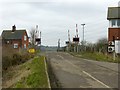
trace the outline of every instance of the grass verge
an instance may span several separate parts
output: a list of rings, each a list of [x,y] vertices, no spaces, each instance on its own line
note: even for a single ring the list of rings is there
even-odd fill
[[[90,59],[98,61],[111,62],[116,63],[120,63],[120,57],[116,57],[116,60],[113,60],[113,57],[109,55],[107,55],[100,53],[96,52],[90,53],[92,52],[86,52],[76,53],[70,52],[71,55],[76,56],[81,58]]]
[[[39,56],[41,57],[36,57],[29,63],[23,65],[23,67],[25,67],[30,70],[31,73],[26,77],[21,78],[21,80],[20,81],[16,83],[14,87],[17,88],[48,88],[48,84],[47,77],[45,70],[44,56]]]

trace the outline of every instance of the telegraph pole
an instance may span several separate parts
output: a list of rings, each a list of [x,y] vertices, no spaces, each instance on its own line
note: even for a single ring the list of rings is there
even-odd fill
[[[117,59],[116,58],[115,47],[115,36],[113,36],[114,47],[113,56],[113,60]]]
[[[38,44],[36,40],[38,37],[38,25],[36,25],[35,36],[35,45],[37,45]]]
[[[68,51],[70,51],[70,46],[71,48],[70,43],[70,33],[68,29],[68,43],[69,41],[68,46]]]
[[[76,23],[76,38],[80,38],[78,36],[78,28]],[[78,51],[79,46],[79,42],[78,40],[76,47],[77,51],[76,49],[77,54],[79,50]]]
[[[40,47],[40,51],[41,49],[41,30],[40,33],[40,42],[39,40]]]
[[[76,36],[78,39],[78,32],[77,23],[76,26]]]
[[[58,39],[58,52],[60,49],[60,39]]]
[[[40,47],[41,45],[41,30],[40,32]]]
[[[68,29],[68,39],[70,43],[70,31]]]
[[[83,27],[83,44],[84,42],[84,28],[85,24],[81,24]]]
[[[83,44],[82,42],[83,49],[84,51],[84,28],[85,24],[81,24],[83,27]]]

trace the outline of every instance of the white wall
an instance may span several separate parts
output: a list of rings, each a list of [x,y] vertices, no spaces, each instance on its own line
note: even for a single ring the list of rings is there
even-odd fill
[[[115,40],[115,51],[116,53],[120,53],[120,40]]]

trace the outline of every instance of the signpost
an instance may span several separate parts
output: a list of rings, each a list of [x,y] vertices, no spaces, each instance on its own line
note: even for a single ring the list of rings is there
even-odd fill
[[[30,53],[35,53],[35,49],[33,48],[31,48],[27,51]]]

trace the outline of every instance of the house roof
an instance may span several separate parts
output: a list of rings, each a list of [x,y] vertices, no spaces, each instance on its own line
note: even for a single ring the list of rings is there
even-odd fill
[[[107,17],[108,21],[110,19],[120,19],[120,7],[108,7],[108,12]]]
[[[13,32],[10,30],[3,30],[2,34],[2,38],[7,39],[21,39],[23,35],[26,31],[27,30],[16,30]]]

